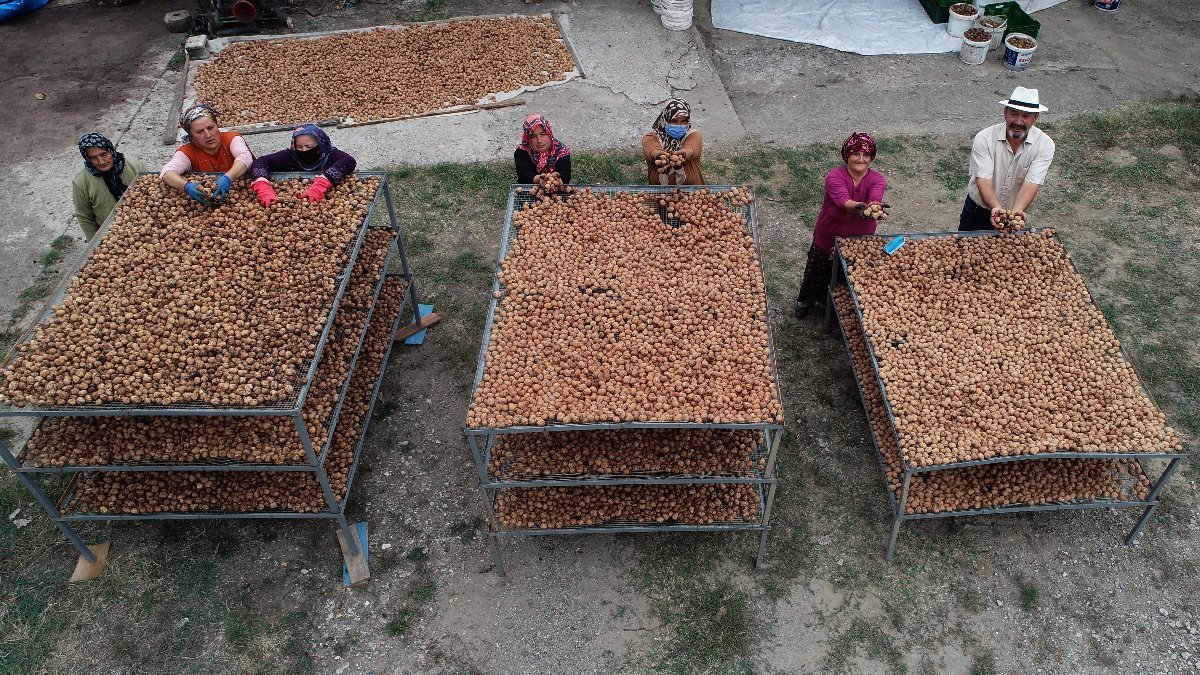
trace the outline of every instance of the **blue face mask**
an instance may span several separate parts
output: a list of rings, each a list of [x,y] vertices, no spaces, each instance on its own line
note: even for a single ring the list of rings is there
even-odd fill
[[[689,125],[668,124],[670,123],[665,124],[665,131],[668,136],[673,139],[678,140],[682,139],[686,135]]]

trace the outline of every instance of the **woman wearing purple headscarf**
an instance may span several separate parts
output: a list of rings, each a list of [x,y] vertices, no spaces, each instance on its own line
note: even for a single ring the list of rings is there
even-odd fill
[[[251,166],[252,181],[251,186],[263,207],[269,207],[278,197],[269,180],[272,172],[318,172],[308,189],[299,196],[313,203],[322,201],[328,190],[356,169],[356,161],[350,154],[334,148],[327,134],[315,124],[305,124],[296,128],[292,133],[291,147],[256,159]]]

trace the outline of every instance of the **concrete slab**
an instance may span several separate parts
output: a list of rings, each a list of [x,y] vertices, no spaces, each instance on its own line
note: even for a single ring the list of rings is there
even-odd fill
[[[355,155],[363,168],[485,161],[509,157],[520,137],[520,121],[531,112],[544,112],[555,124],[558,135],[578,151],[626,148],[634,152],[665,99],[679,92],[693,104],[695,120],[713,147],[740,142],[745,133],[698,31],[666,32],[649,6],[616,0],[584,4],[503,2],[455,3],[451,15],[559,12],[588,78],[521,95],[528,105],[454,116],[434,117],[331,131],[336,145]],[[16,115],[0,121],[0,137],[22,139],[19,146],[5,142],[0,170],[0,215],[0,252],[7,263],[0,271],[0,317],[6,317],[17,304],[17,295],[37,278],[39,257],[55,237],[65,233],[82,238],[71,214],[70,180],[82,165],[75,147],[79,134],[94,130],[107,134],[126,152],[157,168],[168,159],[174,147],[162,145],[160,137],[180,74],[164,68],[181,39],[162,28],[159,12],[144,4],[104,10],[88,5],[65,6],[31,15],[43,32],[56,23],[112,21],[122,44],[140,45],[121,64],[125,76],[119,89],[104,83],[106,62],[97,63],[86,40],[61,41],[53,55],[38,52],[39,32],[0,27],[5,50],[23,51],[28,57],[17,62],[30,72],[73,72],[70,88],[81,90],[97,87],[116,94],[83,107],[66,123],[32,104],[18,106]],[[345,12],[307,20],[297,15],[297,33],[395,22],[395,16]],[[260,154],[287,146],[289,130],[248,136],[251,147]],[[33,84],[8,83],[0,92],[32,100]],[[144,21],[131,18],[148,12],[156,15]]]
[[[991,52],[986,63],[973,67],[961,63],[956,55],[864,56],[712,28],[708,2],[696,2],[696,23],[718,68],[722,82],[746,129],[763,140],[790,145],[843,139],[852,130],[869,130],[876,133],[972,133],[1000,117],[996,102],[1006,97],[1016,85],[1039,88],[1050,110],[1045,119],[1107,109],[1129,101],[1200,94],[1200,46],[1195,39],[1200,30],[1190,2],[1171,0],[1126,7],[1110,15],[1096,11],[1089,2],[1075,0],[1034,14],[1041,26],[1031,69],[1021,74],[1004,69],[999,50]]]

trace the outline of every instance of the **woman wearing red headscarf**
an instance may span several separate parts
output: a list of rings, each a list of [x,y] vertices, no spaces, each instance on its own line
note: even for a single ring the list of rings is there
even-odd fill
[[[812,306],[825,301],[833,263],[832,257],[835,238],[875,234],[877,220],[862,215],[868,205],[881,203],[886,186],[885,176],[869,167],[876,156],[876,145],[871,136],[857,131],[844,142],[841,152],[845,164],[832,169],[826,176],[824,202],[817,218],[800,292],[793,311],[798,319],[808,314]]]
[[[523,124],[522,141],[513,154],[518,184],[533,184],[534,176],[557,172],[565,185],[570,183],[571,172],[570,148],[555,138],[551,124],[540,114],[533,114],[526,118]]]

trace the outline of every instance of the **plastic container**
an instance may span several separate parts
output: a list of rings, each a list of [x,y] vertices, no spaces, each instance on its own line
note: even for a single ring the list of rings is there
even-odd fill
[[[970,37],[970,33],[975,30],[983,31],[983,28],[969,30],[965,33],[962,39],[962,43],[960,49],[960,60],[967,65],[977,65],[981,64],[985,61],[991,45],[991,35],[984,31],[984,36],[981,39],[975,40]]]
[[[661,22],[665,29],[681,31],[690,28],[693,18],[693,0],[655,0],[656,11],[659,11]]]
[[[1003,60],[1005,68],[1015,71],[1023,71],[1028,68],[1032,59],[1037,46],[1036,41],[1033,37],[1026,34],[1018,33],[1010,33],[1005,39],[1005,49]],[[1023,48],[1012,45],[1012,41],[1016,38],[1026,38],[1033,42],[1033,46],[1029,48]]]
[[[988,32],[991,36],[991,40],[989,46],[989,50],[997,48],[1002,45],[1007,25],[1007,20],[1001,16],[982,16],[975,22],[975,26]],[[997,25],[988,25],[992,23]]]
[[[1036,39],[1041,24],[1029,16],[1016,1],[1009,1],[999,3],[989,4],[984,7],[984,15],[1001,16],[1005,18],[1007,23],[1004,35],[1005,40],[1011,33],[1022,33]]]
[[[921,5],[933,23],[947,23],[949,11],[949,7],[960,0],[920,0]]]
[[[1111,12],[1116,11],[1119,6],[1121,0],[1094,0],[1093,6],[1099,10],[1105,12]]]
[[[973,27],[975,20],[979,18],[980,14],[978,10],[973,4],[967,3],[956,3],[950,7],[948,14],[947,32],[950,36],[961,38],[965,31]],[[965,9],[970,8],[972,14],[968,15],[960,14],[954,11],[957,8]]]

